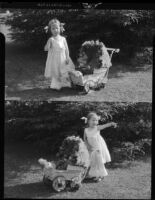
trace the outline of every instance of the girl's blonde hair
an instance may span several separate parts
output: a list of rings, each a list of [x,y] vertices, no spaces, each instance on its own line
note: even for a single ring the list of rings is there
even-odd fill
[[[51,33],[51,27],[54,25],[58,25],[60,28],[60,32],[63,33],[64,31],[64,26],[63,28],[64,24],[65,23],[59,23],[61,22],[57,19],[55,18],[51,20],[50,20],[48,24],[48,29]]]
[[[97,117],[98,121],[100,118],[100,116],[96,115],[98,114],[94,112],[90,112],[89,114],[88,112],[87,118],[88,122],[92,117]]]
[[[82,117],[81,119],[85,121],[85,124],[88,124],[88,122],[92,117],[96,117],[99,121],[100,120],[100,116],[98,115],[96,114],[98,113],[93,112],[89,112],[91,113],[88,113],[87,117]]]

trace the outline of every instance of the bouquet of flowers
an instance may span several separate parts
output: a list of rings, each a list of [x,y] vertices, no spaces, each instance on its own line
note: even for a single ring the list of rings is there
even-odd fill
[[[84,141],[79,137],[75,136],[70,136],[66,138],[65,138],[60,148],[59,147],[59,152],[57,154],[58,161],[57,168],[62,169],[66,168],[67,166],[67,164],[82,166],[86,167],[89,166],[89,153],[86,146],[85,145]]]
[[[78,62],[78,70],[80,71],[84,74],[93,74],[93,72],[95,68],[98,69],[102,67],[107,67],[111,66],[111,62],[110,57],[106,49],[105,45],[101,42],[98,41],[100,40],[95,41],[91,40],[93,41],[86,41],[83,43],[79,53]]]

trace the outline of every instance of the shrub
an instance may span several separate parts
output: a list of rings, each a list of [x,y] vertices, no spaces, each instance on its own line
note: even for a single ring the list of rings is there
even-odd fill
[[[140,148],[145,154],[146,155],[150,155],[151,154],[152,140],[150,139],[143,139],[139,140],[137,143],[136,141],[136,145],[140,147]]]
[[[11,9],[11,14],[8,18],[6,22],[11,27],[12,31],[12,36],[15,41],[35,46],[42,49],[48,37],[45,32],[44,28],[52,18],[58,18],[60,21],[65,23],[66,32],[71,54],[75,57],[80,46],[79,44],[83,43],[86,40],[94,40],[99,39],[104,42],[110,47],[115,47],[121,49],[120,56],[125,58],[126,61],[136,51],[138,46],[147,46],[152,44],[153,37],[154,33],[154,23],[155,15],[153,10],[117,10],[79,9],[71,9],[67,10],[59,9],[51,9],[53,10],[45,9]]]
[[[140,158],[146,155],[150,155],[151,153],[151,139],[142,139],[134,143],[130,142],[124,142],[120,143],[120,146],[116,148],[113,149],[113,161],[120,161],[125,159],[128,160],[133,160],[139,158]]]
[[[83,132],[85,125],[80,118],[87,115],[89,111],[94,111],[98,113],[101,117],[100,124],[106,123],[112,121],[118,122],[118,128],[108,128],[102,131],[101,132],[108,145],[109,149],[111,149],[115,146],[119,145],[120,142],[130,142],[134,143],[142,139],[151,139],[152,135],[152,103],[127,103],[97,102],[99,103],[91,102],[57,102],[25,101],[5,101],[5,142],[30,142],[34,144],[38,150],[46,152],[52,154],[57,152],[64,139],[69,136],[74,135],[83,138]]]

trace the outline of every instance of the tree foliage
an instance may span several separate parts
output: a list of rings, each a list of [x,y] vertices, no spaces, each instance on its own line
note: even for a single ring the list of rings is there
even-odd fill
[[[6,101],[5,106],[5,141],[16,142],[22,142],[20,141],[30,142],[36,145],[37,149],[43,151],[53,153],[57,152],[62,142],[66,137],[74,135],[83,138],[83,133],[85,125],[80,118],[84,116],[87,116],[88,112],[93,111],[97,112],[97,114],[101,116],[100,124],[102,124],[113,121],[119,124],[116,129],[110,128],[101,131],[101,133],[105,139],[110,149],[111,149],[119,143],[122,142],[135,142],[141,139],[151,139],[152,125],[151,121],[152,119],[152,105],[149,103],[106,103],[84,102],[69,102],[63,103],[59,102],[55,102],[47,103],[49,102],[31,101]]]
[[[12,36],[16,41],[23,42],[30,45],[34,44],[41,48],[42,48],[44,44],[49,36],[45,32],[44,28],[48,23],[51,18],[58,18],[60,21],[65,23],[65,34],[67,37],[72,56],[74,57],[78,54],[78,50],[82,43],[87,40],[94,40],[98,39],[104,42],[106,46],[118,48],[122,50],[120,55],[129,56],[133,54],[133,52],[137,50],[137,47],[146,46],[152,45],[152,41],[155,30],[154,22],[155,18],[155,12],[152,10],[109,10],[87,9],[79,10],[81,9],[71,9],[65,10],[61,9],[53,10],[41,9],[43,10],[35,9],[37,10],[29,9],[18,9],[14,10],[11,10],[12,14],[7,20],[6,23],[10,25],[13,31]]]

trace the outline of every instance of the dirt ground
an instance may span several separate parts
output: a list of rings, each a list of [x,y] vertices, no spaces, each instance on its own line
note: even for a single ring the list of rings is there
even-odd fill
[[[81,188],[75,192],[67,192],[55,193],[49,188],[44,185],[42,181],[42,170],[37,161],[41,155],[37,155],[34,150],[31,149],[22,145],[20,146],[5,147],[5,175],[4,192],[5,198],[41,198],[64,199],[89,199],[87,198],[96,199],[151,199],[151,158],[146,158],[140,161],[125,161],[122,163],[115,163],[111,164],[107,167],[109,175],[103,181],[98,183],[88,182],[84,181]],[[47,159],[51,159],[51,156],[43,156]]]

